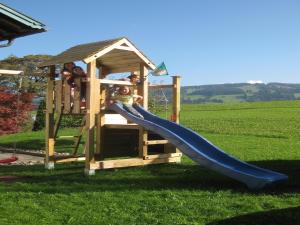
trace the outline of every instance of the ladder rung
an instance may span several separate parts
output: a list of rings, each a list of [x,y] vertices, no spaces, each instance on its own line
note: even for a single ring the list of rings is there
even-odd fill
[[[151,145],[166,144],[170,142],[167,140],[148,140],[150,141],[147,141],[146,140],[145,145]]]
[[[80,136],[59,136],[55,139],[64,139],[73,138],[77,138]]]

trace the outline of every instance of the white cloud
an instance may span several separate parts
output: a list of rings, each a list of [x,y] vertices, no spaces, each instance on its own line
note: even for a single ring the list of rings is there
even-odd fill
[[[265,83],[261,80],[248,80],[247,83],[252,84],[260,84]]]

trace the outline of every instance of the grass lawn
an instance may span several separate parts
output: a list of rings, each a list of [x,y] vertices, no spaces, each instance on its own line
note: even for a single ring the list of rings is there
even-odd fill
[[[14,183],[0,183],[0,224],[135,224],[229,224],[233,225],[242,224],[265,225],[288,224],[299,224],[300,214],[300,101],[287,101],[281,102],[222,104],[183,105],[181,119],[182,124],[195,130],[226,151],[236,157],[259,166],[287,174],[290,178],[288,182],[279,186],[256,192],[250,191],[242,184],[197,165],[184,156],[182,164],[156,165],[140,168],[130,168],[97,172],[95,176],[86,178],[83,174],[83,164],[57,165],[55,171],[45,171],[43,166],[22,166],[0,167],[0,175],[14,175],[24,178]],[[18,140],[18,147],[41,149],[44,139],[42,131],[33,133],[10,135],[0,137],[0,145],[10,146],[14,140]],[[75,131],[67,128],[63,133],[67,135]]]

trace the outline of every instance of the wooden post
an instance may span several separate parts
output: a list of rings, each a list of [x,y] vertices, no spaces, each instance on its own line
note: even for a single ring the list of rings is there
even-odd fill
[[[179,123],[180,117],[180,81],[181,77],[179,76],[173,76],[173,110],[174,122]]]
[[[140,69],[139,73],[140,75],[140,80],[139,95],[143,96],[142,106],[147,110],[148,108],[148,70],[144,63],[141,63],[140,65]],[[146,130],[142,127],[140,127],[139,130],[139,157],[143,158],[148,155],[148,147],[146,144],[146,143],[148,139],[148,134]]]
[[[50,71],[47,82],[46,103],[46,113],[45,118],[46,116],[45,127],[46,127],[45,132],[45,148],[46,152],[45,159],[45,168],[48,169],[54,169],[54,152],[55,154],[54,145],[55,144],[54,137],[54,101],[53,103],[54,97],[55,67],[54,65],[49,67]]]
[[[97,113],[96,128],[96,153],[99,159],[101,160],[104,158],[102,152],[103,154],[103,134],[104,128],[103,130],[104,120],[104,115],[103,110],[100,109],[105,105],[106,96],[105,95],[105,90],[101,85],[99,81],[99,95],[97,101],[99,101],[99,113]],[[107,72],[104,67],[101,67],[99,71],[99,79],[104,79],[107,74]]]
[[[86,94],[87,98],[87,104],[86,125],[87,132],[86,136],[86,140],[85,157],[86,157],[85,162],[85,174],[88,175],[94,175],[95,171],[91,168],[91,163],[94,163],[94,138],[95,116],[95,92],[96,70],[96,60],[94,60],[87,64],[87,81],[88,79],[87,86]]]
[[[64,102],[64,113],[66,114],[70,113],[71,107],[71,88],[69,84],[68,84],[66,79],[64,79],[63,82]]]
[[[73,103],[72,112],[73,114],[77,114],[80,113],[81,94],[81,78],[75,78],[74,83],[75,81],[75,85],[76,87],[74,89]]]

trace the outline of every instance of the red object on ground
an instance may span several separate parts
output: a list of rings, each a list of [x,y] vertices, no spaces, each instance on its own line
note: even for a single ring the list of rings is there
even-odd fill
[[[13,182],[21,179],[19,178],[21,177],[14,176],[0,176],[0,182]]]
[[[8,164],[14,162],[18,160],[18,157],[14,156],[12,156],[12,157],[0,160],[0,163],[4,164]]]

